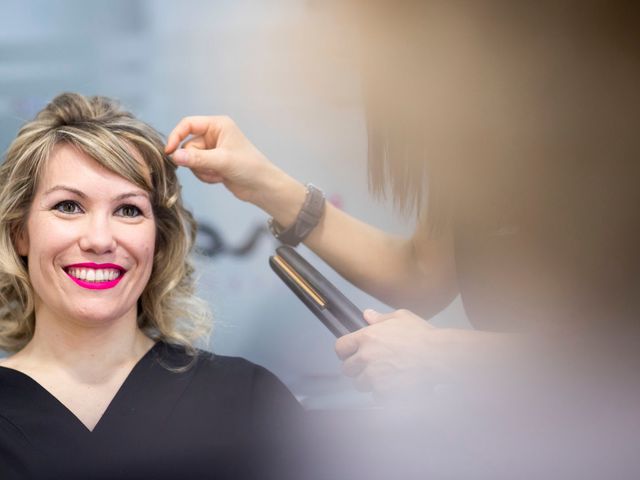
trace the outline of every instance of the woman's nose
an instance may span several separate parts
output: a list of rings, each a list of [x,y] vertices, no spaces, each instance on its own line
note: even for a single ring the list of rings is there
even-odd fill
[[[98,254],[102,254],[114,251],[116,246],[116,242],[109,219],[97,215],[87,219],[83,231],[79,240],[79,245],[82,250]]]

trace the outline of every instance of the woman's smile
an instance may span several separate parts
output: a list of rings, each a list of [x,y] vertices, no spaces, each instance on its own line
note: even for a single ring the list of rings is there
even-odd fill
[[[109,289],[115,287],[123,277],[127,270],[118,265],[109,263],[99,264],[88,262],[90,263],[81,263],[70,265],[64,268],[65,272],[75,283],[81,287],[89,289]]]

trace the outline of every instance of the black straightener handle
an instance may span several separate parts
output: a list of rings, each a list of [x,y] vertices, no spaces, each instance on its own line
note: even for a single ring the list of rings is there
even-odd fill
[[[296,295],[337,338],[348,333],[353,332],[367,325],[361,310],[346,297],[328,280],[291,247],[287,246],[281,246],[276,249],[276,255],[270,257],[269,262],[272,269]]]

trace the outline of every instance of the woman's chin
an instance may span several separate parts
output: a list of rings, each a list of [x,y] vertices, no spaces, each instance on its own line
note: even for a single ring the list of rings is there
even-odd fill
[[[104,328],[125,322],[136,323],[137,315],[135,310],[126,312],[115,310],[94,308],[90,310],[81,310],[73,312],[70,312],[69,319],[75,325],[83,327],[89,327]]]

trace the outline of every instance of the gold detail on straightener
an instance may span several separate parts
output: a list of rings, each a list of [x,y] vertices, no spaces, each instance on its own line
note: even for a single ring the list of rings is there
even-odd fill
[[[326,308],[326,301],[309,285],[307,281],[290,266],[282,257],[275,255],[274,260],[287,274],[293,281],[315,301],[322,308]]]

